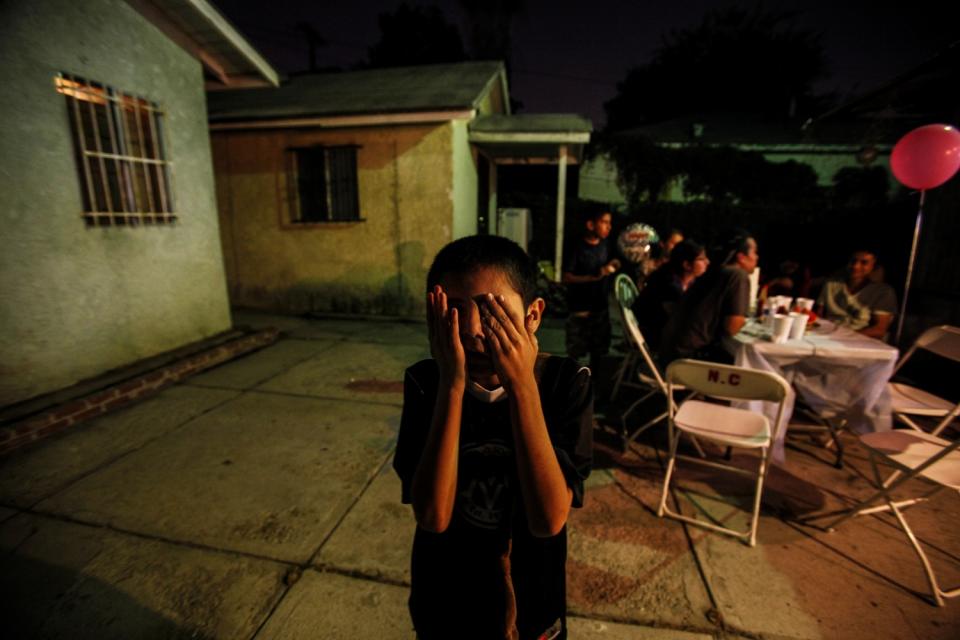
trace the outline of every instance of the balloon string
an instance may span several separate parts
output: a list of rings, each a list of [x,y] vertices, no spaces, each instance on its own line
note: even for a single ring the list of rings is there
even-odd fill
[[[921,190],[919,203],[909,261],[900,313],[898,321],[895,342],[899,347],[906,314],[907,301],[911,285],[920,232],[922,223],[923,208],[925,200],[925,190]]]

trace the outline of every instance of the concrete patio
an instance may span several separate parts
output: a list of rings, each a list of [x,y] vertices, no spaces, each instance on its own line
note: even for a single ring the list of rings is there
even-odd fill
[[[428,354],[423,325],[370,321],[292,318],[237,312],[235,325],[279,327],[283,336],[276,344],[194,377],[151,398],[0,459],[0,577],[5,637],[290,639],[297,638],[414,638],[406,609],[414,521],[390,466],[401,409],[403,368]],[[831,467],[832,454],[811,440],[793,440],[784,466],[772,469],[765,492],[757,548],[655,516],[662,476],[662,428],[624,456],[598,431],[595,462],[584,507],[571,514],[568,592],[571,638],[791,638],[955,638],[960,636],[960,601],[938,609],[919,597],[927,588],[918,560],[888,515],[860,517],[832,534],[795,522],[793,516],[841,507],[869,493],[866,456],[848,433],[845,469]],[[960,505],[955,494],[943,492],[907,513],[946,585],[960,584]],[[676,498],[683,511],[741,525],[752,486],[681,468]],[[544,328],[542,349],[562,353],[562,325]]]

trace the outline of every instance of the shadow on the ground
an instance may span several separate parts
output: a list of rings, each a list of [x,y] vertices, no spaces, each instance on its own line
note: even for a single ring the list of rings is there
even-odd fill
[[[183,626],[159,613],[144,606],[114,586],[80,572],[6,551],[0,563],[0,601],[5,638],[63,638],[100,640],[137,638],[152,639],[211,639],[215,637],[200,629]]]

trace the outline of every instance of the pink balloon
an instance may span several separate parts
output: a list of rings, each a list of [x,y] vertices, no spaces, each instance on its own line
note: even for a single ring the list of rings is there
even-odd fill
[[[960,168],[960,131],[951,126],[942,124],[931,124],[914,129],[902,137],[894,147],[891,156],[891,169],[897,179],[904,185],[913,189],[924,190],[937,187],[949,180]]]

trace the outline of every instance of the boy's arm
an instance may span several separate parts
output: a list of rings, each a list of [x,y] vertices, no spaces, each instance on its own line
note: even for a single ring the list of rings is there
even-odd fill
[[[571,507],[573,494],[563,474],[547,430],[534,371],[538,348],[535,335],[514,312],[509,311],[502,300],[489,296],[483,308],[484,331],[501,382],[507,390],[509,398],[517,469],[526,513],[531,532],[534,536],[547,537],[558,534],[564,527]]]
[[[562,283],[568,284],[573,283],[578,283],[595,282],[602,279],[604,276],[603,274],[595,275],[578,275],[566,271],[562,273]]]
[[[411,500],[416,520],[420,527],[430,532],[441,533],[449,526],[452,516],[457,483],[459,436],[464,388],[441,383],[438,389],[429,433],[412,482]]]
[[[893,314],[883,311],[875,311],[871,313],[871,321],[869,325],[858,332],[862,334],[878,339],[883,340],[889,330],[893,318]]]
[[[466,381],[465,355],[459,336],[459,319],[457,309],[448,309],[446,295],[439,286],[427,294],[427,315],[431,352],[439,367],[440,376],[430,429],[412,481],[411,500],[418,525],[428,531],[439,533],[445,531],[451,521],[456,492],[458,452],[463,398]]]

